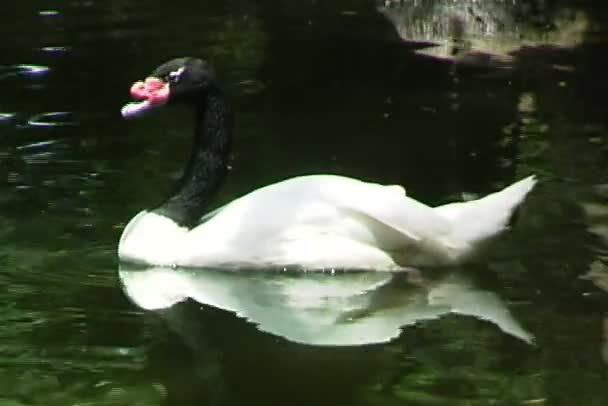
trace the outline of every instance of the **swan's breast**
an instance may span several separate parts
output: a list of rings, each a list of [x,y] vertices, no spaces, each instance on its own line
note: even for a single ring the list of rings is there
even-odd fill
[[[181,227],[172,220],[164,216],[152,212],[142,211],[135,216],[126,226],[121,236],[118,248],[118,253],[120,260],[124,261],[147,264],[166,265],[170,266],[175,265],[175,260],[186,236],[189,231],[185,228]]]

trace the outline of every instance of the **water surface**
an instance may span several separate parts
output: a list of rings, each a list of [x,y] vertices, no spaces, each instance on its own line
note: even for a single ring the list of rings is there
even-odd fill
[[[486,404],[605,405],[608,401],[608,153],[607,14],[602,1],[430,1],[234,2],[78,1],[30,2],[15,2],[0,15],[0,32],[6,43],[0,61],[0,242],[0,297],[3,307],[0,340],[0,403],[10,405],[213,405],[270,404],[317,405]],[[216,206],[262,185],[299,174],[337,173],[383,183],[404,185],[409,195],[433,205],[489,193],[533,172],[542,180],[522,209],[515,227],[482,262],[457,270],[420,270],[420,274],[393,276],[334,274],[190,275],[169,270],[125,282],[126,269],[119,269],[115,249],[123,226],[138,210],[156,204],[171,188],[186,159],[190,133],[189,114],[171,108],[142,120],[124,123],[118,115],[131,83],[165,60],[185,54],[212,59],[231,94],[239,117],[230,177],[215,202]]]

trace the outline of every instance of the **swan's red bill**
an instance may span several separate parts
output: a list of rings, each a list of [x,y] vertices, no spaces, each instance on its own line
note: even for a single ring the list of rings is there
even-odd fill
[[[125,105],[121,111],[123,117],[128,118],[136,117],[156,107],[163,105],[168,101],[170,92],[169,84],[158,78],[150,77],[143,81],[135,82],[131,87],[130,92],[131,96],[140,102],[132,102]]]
[[[132,97],[138,100],[148,100],[152,103],[165,103],[169,95],[169,85],[159,78],[150,77],[143,81],[139,81],[133,84],[130,91]]]

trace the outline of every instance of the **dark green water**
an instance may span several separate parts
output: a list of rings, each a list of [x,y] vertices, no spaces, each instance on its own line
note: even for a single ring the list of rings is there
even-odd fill
[[[5,5],[0,16],[0,33],[4,44],[0,59],[0,405],[515,405],[607,405],[608,397],[608,83],[608,13],[602,1],[489,2],[403,2],[387,8],[373,1],[230,1],[226,2],[130,0],[41,2],[26,0]],[[416,199],[434,204],[492,191],[533,172],[542,180],[522,209],[515,227],[482,262],[460,270],[424,272],[413,280],[397,277],[349,314],[344,326],[361,326],[358,345],[326,346],[306,344],[306,332],[281,328],[309,314],[311,326],[331,314],[331,299],[314,295],[312,313],[283,296],[273,303],[273,287],[282,286],[302,295],[299,283],[343,288],[358,283],[346,275],[278,275],[211,278],[244,304],[249,294],[257,326],[226,311],[190,300],[156,312],[142,310],[125,295],[115,249],[123,226],[138,210],[158,202],[179,175],[188,153],[190,124],[186,113],[169,109],[146,119],[126,123],[118,116],[131,84],[166,59],[188,54],[213,60],[233,97],[238,115],[238,133],[229,180],[215,202],[219,204],[265,184],[300,173],[337,173],[389,184],[402,184]],[[169,286],[165,279],[139,288],[151,298]],[[389,324],[397,337],[369,338]],[[455,45],[424,47],[452,38]],[[356,337],[348,332],[337,342]]]

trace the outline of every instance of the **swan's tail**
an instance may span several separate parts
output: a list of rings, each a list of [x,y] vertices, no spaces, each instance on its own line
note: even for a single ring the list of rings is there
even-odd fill
[[[497,192],[477,200],[467,202],[447,204],[434,209],[438,214],[449,220],[452,225],[452,229],[449,240],[451,241],[459,256],[465,256],[471,253],[473,249],[481,243],[490,239],[506,229],[511,218],[517,208],[536,184],[535,176],[529,176]]]

